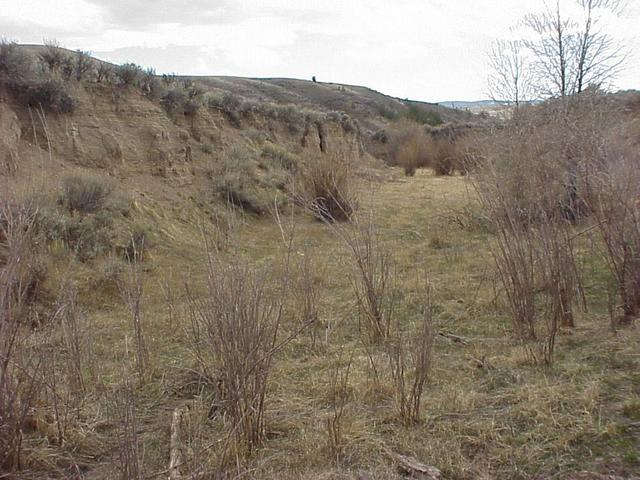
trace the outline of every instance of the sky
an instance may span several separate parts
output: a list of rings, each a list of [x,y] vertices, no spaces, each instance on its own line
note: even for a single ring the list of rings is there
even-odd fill
[[[64,48],[90,50],[97,57],[117,63],[134,62],[162,73],[193,75],[227,75],[251,77],[292,77],[366,86],[396,97],[428,101],[487,99],[487,53],[493,40],[519,35],[512,29],[524,15],[541,9],[543,0],[192,0],[0,0],[0,36],[19,43],[41,43],[46,40],[55,40]],[[640,52],[640,0],[630,0],[622,16],[609,15],[603,26],[631,52]],[[640,59],[632,53],[626,67],[613,85],[619,89],[640,88]]]

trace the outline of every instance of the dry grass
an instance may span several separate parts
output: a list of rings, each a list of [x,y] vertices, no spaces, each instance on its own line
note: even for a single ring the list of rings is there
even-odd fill
[[[347,271],[349,255],[325,224],[301,215],[296,234],[305,244],[292,247],[326,264],[317,306],[325,341],[314,350],[309,337],[301,335],[278,352],[269,377],[263,441],[250,457],[227,468],[230,475],[260,479],[356,479],[359,472],[372,478],[401,478],[387,452],[407,454],[443,470],[445,478],[528,479],[582,471],[631,477],[639,470],[637,427],[632,426],[639,390],[637,343],[640,339],[636,327],[626,327],[613,336],[606,325],[607,299],[600,283],[605,267],[596,256],[588,258],[589,279],[584,286],[591,306],[590,313],[577,312],[577,326],[570,335],[560,335],[553,368],[539,370],[528,365],[521,346],[504,336],[509,324],[509,306],[494,290],[494,278],[489,274],[491,234],[454,219],[454,213],[478,208],[469,201],[469,187],[461,177],[436,177],[421,169],[410,179],[393,178],[381,185],[373,197],[374,222],[381,241],[394,253],[399,288],[403,293],[397,317],[407,332],[417,331],[424,297],[413,276],[417,264],[428,264],[432,286],[432,308],[441,329],[465,338],[464,344],[437,335],[429,383],[419,409],[420,421],[405,426],[399,418],[393,383],[374,381],[370,358],[386,365],[385,347],[364,346],[357,332],[357,306]],[[168,211],[162,216],[143,211],[177,240],[168,239],[143,272],[148,286],[163,281],[173,293],[169,316],[164,292],[158,288],[147,288],[141,312],[148,321],[149,344],[154,346],[154,372],[143,388],[134,383],[136,436],[144,474],[168,476],[169,427],[175,407],[186,407],[184,442],[189,463],[185,471],[215,474],[218,470],[231,423],[222,415],[209,418],[211,401],[201,379],[189,372],[190,345],[184,281],[188,280],[197,299],[207,299],[206,258],[193,249],[199,234],[198,223],[177,221],[189,213]],[[116,432],[124,432],[119,415],[108,418],[102,406],[113,390],[122,391],[120,384],[125,341],[131,330],[127,307],[116,300],[85,304],[91,322],[95,361],[100,365],[107,394],[98,394],[82,406],[87,423],[77,452],[93,455],[84,468],[88,478],[113,478],[118,475],[119,453]],[[259,218],[237,224],[232,254],[255,265],[268,264],[282,247],[282,235],[271,219]],[[34,460],[42,450],[38,431],[26,435],[25,476],[63,478],[70,471]],[[333,418],[332,384],[340,385],[339,437],[335,450],[328,439],[327,418]],[[283,337],[300,328],[300,319],[285,310],[281,324]],[[352,357],[347,382],[331,382],[342,351],[341,373]],[[439,249],[430,248],[429,240],[436,233],[447,242]],[[47,458],[63,458],[62,448],[50,447]],[[78,462],[80,453],[70,454]]]

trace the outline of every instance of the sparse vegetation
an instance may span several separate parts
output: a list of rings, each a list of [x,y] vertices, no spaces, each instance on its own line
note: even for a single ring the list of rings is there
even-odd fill
[[[430,478],[632,478],[638,470],[637,321],[640,310],[640,173],[638,153],[637,93],[607,94],[594,88],[536,105],[521,103],[513,115],[476,123],[430,125],[456,116],[443,107],[396,100],[329,83],[310,85],[316,98],[286,80],[188,79],[130,65],[133,75],[111,75],[111,66],[52,46],[23,49],[0,42],[0,76],[3,89],[1,154],[7,146],[18,168],[0,172],[0,477],[39,478],[311,478],[396,478],[425,475]],[[48,81],[64,89],[79,107],[66,117],[55,89],[38,101],[27,96]],[[353,116],[333,110],[345,107]]]

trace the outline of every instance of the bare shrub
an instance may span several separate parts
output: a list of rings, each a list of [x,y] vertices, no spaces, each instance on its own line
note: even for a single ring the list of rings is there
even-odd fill
[[[327,419],[327,434],[329,451],[338,466],[345,444],[343,436],[343,420],[345,409],[349,399],[349,380],[353,359],[353,353],[347,362],[343,361],[341,352],[330,372],[329,379],[329,400],[331,412]]]
[[[142,480],[144,476],[142,448],[140,444],[138,429],[138,424],[135,392],[130,380],[127,360],[124,360],[125,364],[123,368],[123,379],[122,384],[116,394],[114,400],[114,408],[116,417],[119,417],[120,421],[118,425],[120,426],[117,436],[118,454],[118,464],[121,480]]]
[[[211,384],[219,386],[222,408],[232,421],[232,434],[235,439],[237,455],[249,454],[265,440],[265,410],[269,377],[272,370],[274,353],[277,349],[277,337],[282,315],[282,297],[271,293],[268,288],[272,278],[268,270],[255,268],[241,261],[226,264],[209,254],[206,297],[197,298],[189,292],[189,305],[191,320],[191,349],[203,374]]]
[[[460,154],[456,145],[455,140],[444,138],[431,138],[428,148],[428,157],[430,166],[433,168],[435,174],[440,176],[451,175],[457,170],[461,170]]]
[[[312,348],[316,348],[317,343],[318,329],[320,325],[320,298],[322,282],[322,278],[316,275],[316,267],[310,255],[303,254],[297,264],[296,281],[293,287],[295,294],[295,312],[301,327],[306,329],[307,327],[310,334]]]
[[[421,148],[419,139],[416,137],[409,137],[398,149],[396,156],[396,162],[403,167],[406,176],[414,176],[418,166]]]
[[[373,217],[371,213],[364,221],[356,219],[346,225],[333,225],[333,231],[348,249],[353,269],[351,277],[351,281],[358,305],[360,330],[368,345],[378,344],[389,336],[399,297],[399,292],[396,284],[395,265],[391,256],[387,249],[382,245],[373,222]]]
[[[112,184],[102,178],[84,175],[70,175],[63,178],[62,182],[61,203],[72,212],[78,212],[83,214],[94,213],[98,211],[104,207],[113,190]]]
[[[21,322],[30,292],[31,283],[25,276],[24,261],[34,254],[34,236],[35,212],[28,209],[12,209],[9,199],[3,195],[0,199],[0,435],[0,469],[8,473],[21,468],[22,433],[24,424],[38,394],[39,384],[36,378],[41,365],[38,359],[27,354],[24,350],[28,334]]]
[[[351,219],[358,205],[351,162],[345,155],[341,155],[325,153],[308,158],[299,175],[300,194],[305,205],[319,219],[325,221],[347,221]]]
[[[435,336],[435,332],[430,287],[428,283],[425,289],[420,321],[415,331],[405,331],[397,316],[392,334],[385,343],[385,352],[387,356],[394,388],[399,418],[406,425],[410,425],[419,421],[422,397],[431,369]]]
[[[375,138],[380,138],[386,146],[388,161],[391,165],[398,165],[404,168],[405,174],[412,176],[418,167],[423,167],[427,164],[426,155],[427,137],[424,128],[417,123],[404,119],[394,123],[392,127]]]
[[[608,265],[615,278],[624,322],[629,322],[640,313],[640,159],[631,149],[611,148],[604,163],[600,163],[599,173],[592,184],[595,191],[594,200],[591,205],[597,219],[597,225],[605,246],[604,255]]]
[[[85,317],[78,304],[77,286],[70,284],[63,284],[56,306],[61,328],[68,383],[74,400],[79,400],[79,394],[86,391],[84,368],[87,358],[87,341],[85,325]]]
[[[133,257],[128,259],[129,263],[126,274],[121,280],[119,287],[120,293],[123,300],[130,312],[135,342],[136,366],[137,371],[140,382],[144,384],[147,373],[150,367],[149,354],[146,337],[144,319],[142,313],[142,299],[144,291],[144,284],[142,267],[141,263],[144,252],[144,240],[139,249],[134,246],[133,251]]]
[[[567,128],[567,110],[553,110],[565,116],[553,121],[553,127],[549,129],[547,111],[521,109],[517,118],[492,137],[491,144],[481,148],[482,165],[472,175],[482,205],[496,235],[492,250],[498,273],[507,297],[515,337],[524,345],[531,360],[536,363],[551,364],[558,328],[574,326],[573,309],[581,286],[574,256],[574,248],[570,231],[570,221],[577,215],[572,203],[566,201],[571,188],[571,175],[573,164],[564,147],[571,136]]]

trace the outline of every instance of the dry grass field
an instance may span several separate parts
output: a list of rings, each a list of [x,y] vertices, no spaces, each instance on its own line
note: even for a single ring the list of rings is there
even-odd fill
[[[351,283],[352,268],[347,250],[327,225],[299,212],[292,218],[282,211],[284,225],[295,224],[292,252],[295,261],[305,256],[315,265],[314,280],[319,287],[319,323],[302,332],[275,355],[266,406],[266,441],[249,459],[229,468],[240,478],[394,478],[399,475],[392,454],[408,455],[441,469],[445,479],[532,478],[631,478],[640,470],[640,376],[637,325],[611,333],[605,293],[596,279],[586,285],[588,310],[579,314],[576,329],[560,334],[556,363],[549,367],[530,366],[521,347],[510,340],[508,316],[491,266],[490,235],[485,228],[465,177],[436,177],[424,169],[408,180],[395,169],[376,182],[362,184],[363,216],[370,210],[381,239],[395,259],[402,293],[399,321],[408,326],[418,318],[423,270],[430,276],[437,329],[432,371],[425,389],[419,422],[405,427],[397,418],[391,380],[380,348],[366,347],[358,333],[358,314]],[[195,223],[183,221],[183,215],[150,209],[140,212],[140,219],[174,235],[165,237],[144,266],[141,305],[149,357],[148,377],[142,382],[124,366],[135,364],[130,315],[118,296],[84,295],[93,351],[86,397],[82,399],[80,420],[71,427],[61,452],[39,436],[27,438],[29,465],[48,474],[66,477],[70,465],[79,464],[85,478],[114,478],[117,474],[123,375],[130,379],[145,478],[167,476],[172,412],[178,407],[188,411],[184,436],[189,450],[189,470],[217,470],[228,432],[225,419],[210,413],[207,387],[198,384],[197,370],[188,345],[191,325],[185,287],[202,293],[206,274],[203,238]],[[232,242],[221,247],[220,256],[240,256],[258,264],[281,260],[287,249],[274,218],[237,218],[233,221]],[[326,423],[334,414],[336,388],[343,410],[340,421],[340,446],[332,446]],[[293,305],[285,310],[281,337],[298,330]],[[342,376],[350,363],[349,375],[335,387],[336,370]],[[381,366],[376,379],[371,356]],[[582,266],[586,269],[602,269],[595,263]]]

